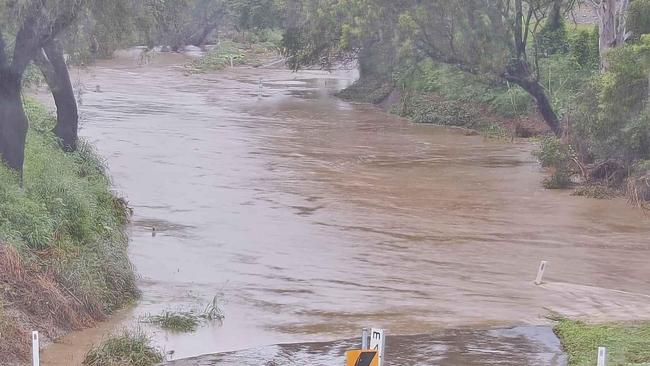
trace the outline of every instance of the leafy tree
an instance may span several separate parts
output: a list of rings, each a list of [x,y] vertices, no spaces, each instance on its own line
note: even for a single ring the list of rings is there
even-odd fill
[[[486,75],[516,84],[533,97],[544,120],[557,135],[561,133],[560,123],[547,94],[541,84],[535,55],[528,52],[529,39],[537,35],[537,30],[553,6],[554,1],[525,0],[464,0],[460,1],[444,0],[427,1],[407,0],[390,1],[386,0],[328,0],[315,3],[307,1],[301,3],[301,19],[295,27],[287,29],[285,40],[290,65],[316,64],[329,65],[338,60],[360,55],[365,49],[375,47],[379,43],[391,43],[400,55],[407,55],[415,59],[429,58],[434,61],[453,65],[467,72]]]
[[[624,45],[627,34],[627,16],[628,8],[630,4],[630,0],[588,0],[588,3],[596,10],[599,21],[599,50],[601,66],[601,71],[604,72],[609,68],[609,59],[605,56],[610,50]]]
[[[21,83],[23,75],[28,65],[41,51],[45,47],[49,47],[62,32],[74,22],[80,10],[87,1],[81,0],[60,0],[55,2],[37,1],[14,1],[2,0],[0,4],[0,41],[0,154],[3,160],[9,167],[21,172],[24,160],[24,151],[28,122],[23,109],[21,94]]]

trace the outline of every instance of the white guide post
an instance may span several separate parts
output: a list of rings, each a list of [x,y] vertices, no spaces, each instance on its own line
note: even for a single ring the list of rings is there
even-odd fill
[[[607,364],[607,349],[604,347],[599,347],[598,350],[598,359],[597,366],[606,366]]]
[[[362,338],[361,349],[364,350],[368,350],[369,348],[369,331],[367,328],[363,328],[362,331]]]
[[[543,282],[543,277],[545,269],[546,269],[547,263],[546,261],[541,261],[538,271],[537,276],[535,281],[535,285],[541,285]]]
[[[39,366],[40,364],[40,355],[39,336],[38,331],[33,331],[32,334],[32,366]]]

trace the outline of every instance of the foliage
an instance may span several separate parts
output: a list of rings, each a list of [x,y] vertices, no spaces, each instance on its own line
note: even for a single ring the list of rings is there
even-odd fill
[[[565,23],[561,20],[558,24],[555,25],[549,22],[544,25],[536,37],[537,46],[540,52],[545,55],[552,55],[560,53],[566,53],[569,49],[567,32]]]
[[[508,117],[526,114],[530,109],[532,101],[529,95],[518,87],[495,83],[494,80],[486,79],[462,71],[451,66],[426,60],[420,63],[413,69],[397,73],[398,84],[401,88],[418,92],[433,92],[448,100],[462,102],[469,102],[483,104],[490,107],[491,111],[498,115]]]
[[[550,189],[560,189],[568,187],[571,183],[570,177],[569,166],[571,159],[572,153],[569,146],[565,144],[558,138],[554,136],[545,136],[540,141],[539,148],[533,153],[543,167],[550,168],[551,172],[551,176],[545,179],[543,183],[545,188]]]
[[[581,29],[571,35],[568,40],[569,46],[569,53],[575,62],[583,67],[594,70],[598,69],[600,60],[599,51],[599,44],[598,29],[595,27],[592,31]]]
[[[220,42],[217,46],[202,57],[192,62],[188,67],[191,72],[200,73],[220,70],[230,65],[231,60],[234,66],[246,63],[246,55],[244,52],[242,45],[232,42],[226,41],[228,42]]]
[[[163,361],[163,353],[159,350],[151,346],[148,336],[141,331],[125,331],[120,334],[113,335],[104,340],[101,345],[90,350],[83,361],[83,365],[88,366],[151,366],[159,363]]]
[[[284,2],[276,0],[230,0],[228,4],[232,15],[235,21],[235,27],[240,30],[253,30],[255,31],[267,28],[274,28],[282,25],[280,22],[282,18],[284,6]]]
[[[25,105],[31,126],[27,137],[26,157],[22,188],[16,174],[4,167],[0,167],[0,227],[0,239],[20,249],[26,254],[35,251],[46,251],[50,254],[42,259],[44,264],[54,269],[59,280],[89,308],[99,314],[113,310],[136,296],[135,278],[126,253],[127,239],[122,227],[128,219],[127,209],[123,201],[114,197],[109,190],[109,182],[102,162],[87,144],[82,143],[76,153],[63,153],[51,131],[55,119],[41,106],[28,100]]]
[[[627,24],[632,33],[637,37],[641,35],[650,33],[650,0],[635,0],[630,2],[627,18]]]
[[[582,366],[595,365],[597,360],[597,347],[608,347],[608,364],[617,365],[636,365],[650,362],[650,323],[627,323],[593,324],[565,319],[561,319],[553,329],[561,340],[564,350],[568,353],[570,366]]]
[[[648,104],[648,76],[650,72],[650,39],[644,36],[639,43],[617,48],[609,52],[610,67],[606,73],[593,79],[578,100],[574,117],[576,134],[588,144],[592,153],[599,159],[616,161],[621,167],[628,167],[640,159],[647,159],[650,155],[650,108]]]

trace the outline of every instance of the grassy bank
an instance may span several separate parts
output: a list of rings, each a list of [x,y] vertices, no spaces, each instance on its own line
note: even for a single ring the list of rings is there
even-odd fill
[[[129,210],[125,201],[111,195],[109,178],[102,160],[87,143],[81,142],[76,153],[63,153],[51,131],[56,121],[44,107],[32,101],[26,101],[25,106],[30,123],[27,141],[22,188],[18,177],[4,166],[0,166],[0,281],[0,326],[14,336],[5,338],[5,331],[0,347],[0,358],[10,363],[25,361],[29,351],[29,331],[40,330],[43,340],[49,340],[67,331],[88,326],[134,299],[138,293],[133,270],[127,256],[127,237],[124,230],[129,218]]]
[[[569,366],[591,366],[597,364],[597,347],[608,347],[608,365],[616,366],[635,365],[650,365],[650,322],[632,323],[593,324],[565,319],[561,319],[557,324],[554,329],[569,357]]]
[[[241,43],[233,41],[224,40],[210,50],[202,57],[185,66],[189,73],[203,73],[217,71],[233,66],[248,65],[255,67],[261,66],[265,63],[277,58],[280,41],[276,38],[281,36],[270,33],[269,38],[264,38],[254,43]]]

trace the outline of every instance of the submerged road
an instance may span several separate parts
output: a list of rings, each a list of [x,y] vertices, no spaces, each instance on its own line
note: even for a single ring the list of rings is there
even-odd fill
[[[87,349],[108,331],[137,324],[153,334],[153,340],[176,358],[258,348],[269,363],[286,353],[307,354],[315,347],[331,349],[331,364],[337,364],[346,341],[302,346],[267,346],[272,344],[328,341],[356,337],[363,326],[385,327],[389,335],[428,334],[424,336],[395,337],[391,355],[397,361],[409,354],[453,361],[475,351],[479,361],[492,351],[500,355],[521,343],[515,354],[534,361],[509,364],[536,364],[537,357],[557,357],[557,345],[548,339],[548,328],[540,328],[541,337],[522,335],[523,342],[511,340],[538,327],[508,331],[482,331],[494,327],[550,324],[544,317],[551,311],[592,320],[650,318],[650,220],[621,200],[595,200],[571,197],[570,192],[545,190],[540,186],[543,174],[531,155],[531,142],[490,140],[449,129],[413,124],[370,106],[350,104],[331,96],[354,80],[354,74],[239,68],[213,74],[185,76],[178,66],[186,61],[177,55],[158,55],[150,65],[140,67],[127,57],[105,62],[75,76],[83,89],[81,112],[84,120],[81,134],[94,143],[107,159],[117,190],[123,193],[135,210],[130,255],[141,277],[142,298],[135,308],[98,327],[64,337],[45,351],[46,365],[77,364]],[[210,323],[189,334],[169,333],[138,321],[144,316],[166,310],[202,309],[215,297],[226,315],[223,324]],[[531,284],[541,259],[549,261],[544,287]],[[242,353],[230,353],[207,360],[241,357]],[[444,328],[460,328],[469,330],[438,333]]]

